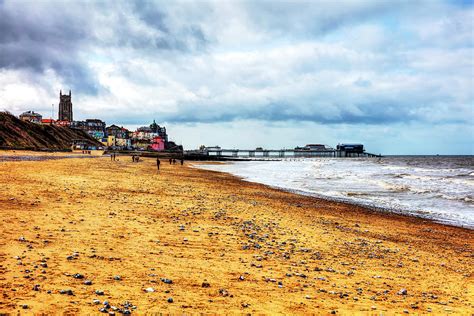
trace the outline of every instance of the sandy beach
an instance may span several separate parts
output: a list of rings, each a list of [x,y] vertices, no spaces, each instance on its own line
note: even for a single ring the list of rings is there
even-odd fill
[[[50,313],[83,314],[98,313],[105,300],[110,304],[108,311],[137,313],[156,312],[174,313],[339,314],[371,313],[376,314],[472,314],[474,307],[474,235],[472,230],[448,226],[417,218],[377,212],[355,206],[298,195],[243,181],[226,174],[192,168],[190,163],[181,166],[162,161],[160,173],[153,158],[133,163],[130,157],[120,157],[114,163],[107,157],[98,158],[0,162],[0,313]]]

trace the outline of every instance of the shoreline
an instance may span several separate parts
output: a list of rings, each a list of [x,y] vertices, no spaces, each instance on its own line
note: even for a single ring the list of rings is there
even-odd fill
[[[420,215],[403,213],[405,211],[376,206],[372,206],[347,200],[335,198],[307,192],[300,190],[288,189],[281,187],[269,185],[263,183],[251,181],[244,178],[225,171],[219,171],[207,169],[203,169],[196,167],[196,169],[208,172],[222,174],[236,179],[237,181],[241,181],[246,183],[258,185],[271,190],[275,190],[307,198],[313,199],[318,202],[323,202],[334,203],[338,205],[343,205],[349,209],[355,206],[358,213],[359,211],[380,216],[392,216],[397,219],[404,219],[418,221],[423,224],[430,223],[437,225],[445,226],[450,228],[466,230],[468,232],[474,232],[474,227],[466,226],[461,226],[444,222],[428,217],[424,217]],[[208,164],[206,161],[201,164]],[[226,162],[222,162],[224,165]],[[190,167],[195,167],[191,165]]]
[[[309,192],[302,190],[287,188],[249,180],[241,176],[235,175],[229,172],[196,167],[197,169],[227,174],[243,182],[259,184],[274,189],[303,196],[310,197],[330,202],[346,204],[349,206],[355,206],[369,210],[379,212],[381,215],[386,214],[394,214],[409,217],[413,217],[424,220],[428,220],[434,223],[454,227],[461,228],[474,231],[474,225],[465,224],[447,220],[435,218],[428,213],[426,215],[406,209],[385,207],[376,205],[374,201],[372,204],[355,201],[348,198],[340,198],[328,196],[321,194]],[[211,163],[205,162],[200,162],[195,165],[208,165]],[[225,164],[228,162],[222,162],[218,164]]]
[[[191,167],[187,161],[184,166],[162,163],[158,173],[155,160],[145,158],[138,163],[121,158],[115,162],[105,159],[66,159],[29,162],[5,162],[0,164],[0,185],[5,188],[0,198],[0,210],[3,220],[0,225],[0,313],[12,313],[26,307],[29,313],[61,312],[78,314],[97,313],[100,306],[94,304],[94,298],[121,308],[127,300],[137,307],[132,313],[158,312],[177,313],[218,313],[299,314],[336,312],[340,314],[369,313],[469,313],[473,307],[474,281],[473,233],[468,229],[446,225],[415,217],[385,213],[358,206],[301,195],[242,180],[230,174]],[[84,280],[91,280],[92,285],[85,285]],[[69,289],[73,295],[60,293]],[[85,279],[74,277],[78,273]]]

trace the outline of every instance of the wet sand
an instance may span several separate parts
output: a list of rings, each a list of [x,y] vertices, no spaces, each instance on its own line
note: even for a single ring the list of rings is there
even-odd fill
[[[390,313],[448,313],[471,314],[474,308],[473,249],[474,239],[472,230],[438,224],[422,219],[372,211],[360,207],[302,196],[239,180],[230,175],[162,162],[159,174],[154,159],[144,159],[134,164],[128,156],[113,162],[106,157],[97,159],[70,159],[0,163],[0,313],[46,313],[57,312],[73,314],[98,312],[104,299],[119,310],[127,300],[131,304],[126,309],[139,314],[148,312],[183,313],[252,313],[319,314]],[[95,305],[93,299],[100,300],[101,305]],[[83,284],[90,279],[91,285]]]

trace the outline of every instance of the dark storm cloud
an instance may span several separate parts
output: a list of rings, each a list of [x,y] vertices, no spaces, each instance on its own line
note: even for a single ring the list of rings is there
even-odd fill
[[[137,2],[130,6],[127,2],[93,3],[86,5],[84,3],[42,2],[33,3],[28,7],[9,1],[0,1],[0,69],[22,69],[30,72],[32,76],[43,73],[50,68],[73,89],[85,94],[97,94],[100,88],[94,72],[87,64],[88,50],[97,48],[106,50],[115,48],[126,47],[146,51],[189,51],[204,47],[207,41],[203,32],[196,24],[179,29],[167,26],[166,15],[152,2]],[[157,32],[144,32],[133,25],[135,16]],[[103,39],[98,31],[103,28],[111,29],[111,36]]]
[[[256,120],[280,122],[290,121],[311,122],[326,124],[338,124],[342,123],[353,124],[380,124],[415,121],[424,119],[410,112],[411,105],[402,105],[384,101],[380,101],[373,104],[369,103],[356,105],[356,111],[350,111],[339,105],[340,112],[334,115],[329,115],[319,110],[322,106],[318,104],[312,104],[308,107],[314,110],[300,110],[296,109],[294,104],[277,102],[269,103],[264,106],[250,107],[234,106],[219,110],[210,108],[203,105],[190,107],[186,106],[181,107],[181,111],[173,114],[160,113],[156,114],[162,119],[168,122],[177,123],[192,123],[203,122],[207,123],[228,122],[243,120]],[[199,109],[199,111],[191,109]]]
[[[82,44],[87,40],[88,35],[87,23],[81,18],[70,14],[61,7],[48,6],[39,4],[37,8],[25,9],[10,2],[1,2],[0,7],[0,68],[9,69],[23,69],[35,73],[41,73],[52,68],[70,87],[81,90],[87,93],[97,93],[97,88],[92,73],[79,61],[78,52]]]
[[[205,48],[209,44],[209,40],[205,35],[200,26],[190,21],[186,21],[187,16],[178,16],[170,10],[165,13],[166,8],[159,2],[155,1],[136,1],[131,3],[131,12],[139,19],[156,32],[143,38],[143,41],[136,46],[138,48],[146,48],[150,46],[157,49],[172,50],[176,50],[184,52],[191,52]],[[174,22],[182,19],[186,22],[178,26]],[[182,5],[186,5],[184,2]]]

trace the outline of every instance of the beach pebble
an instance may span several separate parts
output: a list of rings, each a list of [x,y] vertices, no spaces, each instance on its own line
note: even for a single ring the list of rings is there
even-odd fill
[[[77,273],[73,275],[73,278],[78,279],[83,279],[84,277],[84,275]]]
[[[406,289],[402,289],[396,293],[399,295],[407,295],[407,290]]]
[[[102,290],[96,290],[95,293],[96,295],[100,295],[100,296],[104,295],[104,291]]]
[[[73,291],[70,289],[66,289],[68,290],[60,290],[59,293],[65,295],[74,295]]]
[[[145,292],[150,293],[155,292],[154,288],[150,287],[148,288],[147,289],[146,287]]]
[[[206,282],[203,282],[202,285],[203,288],[209,288],[210,287],[210,283]]]
[[[34,284],[33,291],[39,291],[40,289],[40,285],[36,284],[35,286]]]
[[[121,280],[121,276],[117,275],[115,277],[114,275],[114,280],[118,280],[117,281]]]
[[[173,303],[173,301],[174,301],[172,297],[169,297],[167,300],[168,303]]]
[[[165,278],[161,278],[161,281],[164,283],[168,284],[172,284],[174,282],[172,280]]]
[[[91,285],[94,283],[90,280],[85,280],[84,283],[84,285]]]
[[[23,304],[22,307],[22,309],[27,309],[30,307],[26,304]]]
[[[93,304],[98,305],[102,302],[99,301],[101,300],[95,299],[93,300]]]
[[[219,289],[219,294],[224,297],[228,296],[229,294],[227,290],[225,289]]]
[[[245,277],[241,275],[239,278],[240,282],[241,281],[245,280]]]

